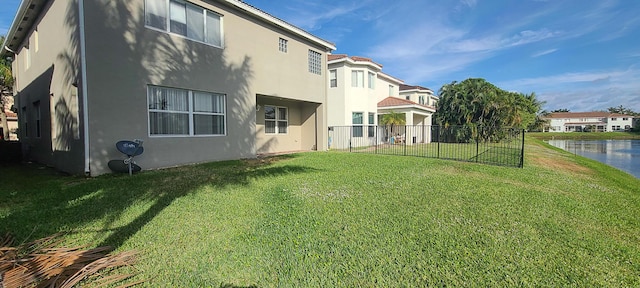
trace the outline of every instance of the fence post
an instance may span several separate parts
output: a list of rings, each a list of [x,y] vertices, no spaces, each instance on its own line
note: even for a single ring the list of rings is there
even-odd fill
[[[524,164],[524,158],[525,140],[525,129],[522,129],[522,141],[520,163],[520,168],[523,168]]]
[[[404,125],[404,150],[403,152],[404,156],[407,156],[407,150],[406,152],[407,148],[407,125]]]
[[[374,150],[376,155],[377,153],[378,143],[377,139],[378,141],[378,125],[373,126],[375,127],[375,131],[374,134],[375,140],[374,144],[375,142],[375,148]]]
[[[477,127],[480,128],[476,130],[476,153],[475,160],[476,164],[479,160],[478,161],[479,155],[479,136],[480,132],[479,130],[483,127]]]
[[[442,137],[441,132],[441,126],[439,125],[437,126],[436,126],[438,131],[438,135],[437,150],[437,157],[439,160],[440,156],[440,143],[442,138],[440,137]]]

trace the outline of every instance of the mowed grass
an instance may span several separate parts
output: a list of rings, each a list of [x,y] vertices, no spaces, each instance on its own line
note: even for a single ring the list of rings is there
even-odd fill
[[[66,244],[113,245],[120,251],[135,250],[140,252],[137,279],[144,279],[149,287],[363,287],[408,286],[532,286],[627,287],[640,285],[640,180],[610,167],[550,147],[537,140],[527,139],[525,168],[509,168],[425,158],[336,152],[305,153],[257,160],[220,162],[147,172],[135,175],[108,175],[92,179],[63,176],[32,165],[0,168],[4,184],[0,190],[0,233],[10,232],[21,242],[63,231]]]

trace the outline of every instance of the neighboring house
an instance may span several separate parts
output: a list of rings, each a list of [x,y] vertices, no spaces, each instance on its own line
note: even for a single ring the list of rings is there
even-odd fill
[[[229,0],[23,0],[3,46],[2,57],[14,56],[13,68],[16,78],[15,105],[18,109],[20,137],[26,158],[75,174],[97,175],[110,172],[107,166],[108,160],[125,158],[115,149],[115,142],[124,139],[142,139],[145,152],[134,160],[145,170],[201,162],[255,157],[260,153],[327,149],[327,109],[326,102],[328,77],[326,70],[327,53],[335,49],[334,45],[241,1]]]
[[[545,131],[546,132],[581,132],[585,131],[596,132],[623,131],[630,130],[633,126],[633,116],[606,112],[555,112],[557,113],[552,113],[545,117],[545,119],[549,120],[549,124]]]
[[[338,132],[339,127],[352,126],[349,137],[333,137],[332,142],[333,147],[340,148],[351,146],[366,146],[378,143],[388,142],[391,136],[398,136],[403,139],[410,139],[409,143],[430,142],[429,129],[425,126],[419,131],[388,131],[383,127],[379,127],[377,133],[375,127],[380,126],[383,115],[392,112],[404,113],[406,125],[431,125],[431,115],[435,112],[435,108],[426,103],[434,105],[437,100],[430,89],[418,86],[408,86],[401,80],[382,72],[382,66],[368,58],[342,54],[328,55],[329,86],[327,103],[328,109],[328,124],[336,135],[343,132]],[[420,100],[424,101],[421,105]]]
[[[5,138],[6,134],[4,130],[5,125],[3,117],[0,117],[0,139],[5,140],[16,141],[18,140],[17,133],[18,125],[18,121],[17,114],[10,109],[13,105],[13,98],[9,93],[5,94],[4,90],[3,93],[0,97],[3,97],[4,103],[4,107],[0,107],[0,109],[4,109],[7,125],[8,131],[8,138]]]

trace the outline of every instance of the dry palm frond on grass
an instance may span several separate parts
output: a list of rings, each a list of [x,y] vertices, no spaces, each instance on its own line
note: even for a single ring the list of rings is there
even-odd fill
[[[101,276],[100,272],[124,266],[131,266],[135,261],[135,252],[123,252],[116,254],[109,254],[111,247],[101,247],[90,249],[84,249],[87,247],[61,248],[56,248],[60,243],[58,234],[15,247],[11,247],[13,240],[9,235],[0,238],[0,288],[27,287],[73,287],[82,281],[91,278],[91,284],[97,287],[113,284],[133,276],[135,274],[117,275],[110,273]],[[136,282],[123,285],[123,287],[133,286],[141,282]]]

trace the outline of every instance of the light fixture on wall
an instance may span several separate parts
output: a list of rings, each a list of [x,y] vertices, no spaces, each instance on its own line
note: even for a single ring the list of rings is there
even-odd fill
[[[259,112],[261,108],[261,106],[259,104],[256,104],[256,109],[255,107],[257,113],[258,110]]]

